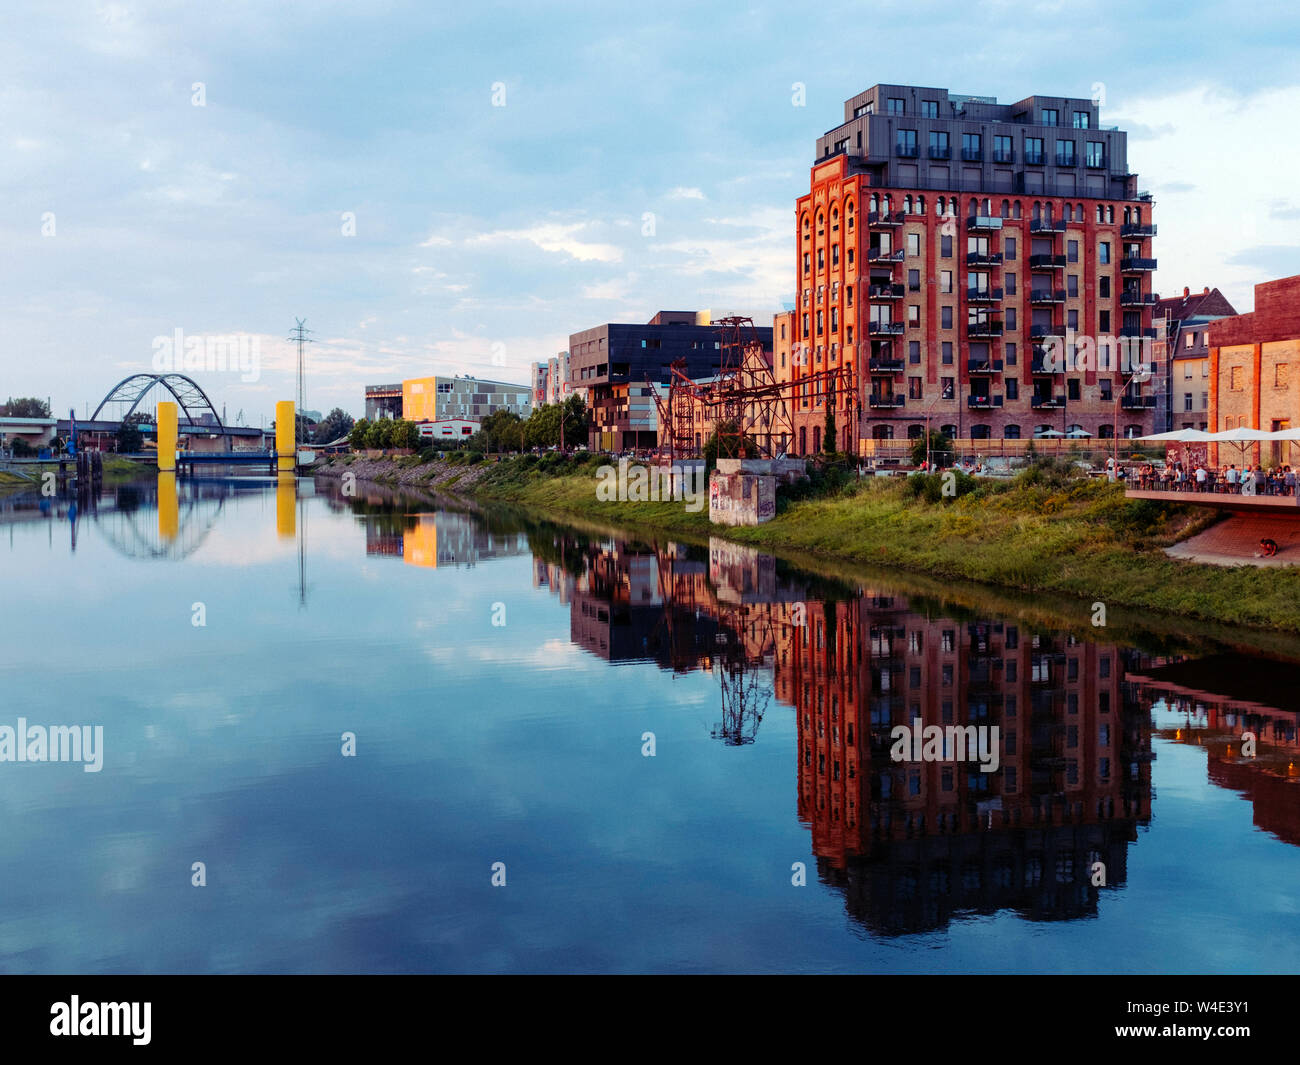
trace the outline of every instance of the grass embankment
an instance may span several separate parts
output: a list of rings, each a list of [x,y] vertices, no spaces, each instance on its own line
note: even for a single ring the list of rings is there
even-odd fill
[[[1300,568],[1215,567],[1168,558],[1162,548],[1208,526],[1213,516],[1159,503],[1125,500],[1122,487],[1049,467],[1030,470],[1007,482],[958,477],[958,497],[942,497],[939,478],[873,478],[837,483],[829,479],[782,495],[776,518],[762,526],[733,528],[711,525],[706,510],[689,514],[681,502],[644,503],[597,500],[595,471],[605,460],[594,456],[584,460],[526,456],[493,464],[472,488],[475,496],[507,500],[542,509],[658,531],[722,536],[741,543],[1000,586],[1223,622],[1300,632]]]

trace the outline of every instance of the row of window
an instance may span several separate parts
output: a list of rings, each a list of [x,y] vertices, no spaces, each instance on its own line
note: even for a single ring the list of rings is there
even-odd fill
[[[896,129],[895,134],[895,155],[902,158],[919,158],[918,131],[914,129]],[[1025,136],[1023,140],[1022,161],[1025,166],[1041,166],[1046,164],[1045,138]],[[1080,164],[1076,141],[1069,139],[1057,139],[1054,143],[1054,160],[1057,167],[1074,167]],[[943,161],[953,157],[947,131],[929,131],[928,158]],[[981,134],[963,133],[962,138],[961,160],[968,162],[983,162],[984,154]],[[993,139],[993,147],[990,159],[995,163],[1012,163],[1016,161],[1013,137],[997,135]],[[1085,141],[1085,151],[1082,161],[1089,168],[1101,169],[1106,166],[1105,141]]]
[[[981,201],[973,197],[968,200],[968,215],[1017,220],[1022,218],[1023,209],[1021,200],[1002,199],[995,215],[993,199],[986,197]],[[926,195],[905,193],[898,202],[904,215],[927,215]],[[868,212],[891,214],[894,210],[894,195],[887,193],[883,195],[872,193],[868,201]],[[1036,200],[1030,206],[1031,221],[1055,222],[1055,204]],[[960,209],[959,197],[939,196],[936,202],[936,212],[939,217],[956,217]],[[1088,218],[1084,203],[1062,204],[1062,221],[1083,223]],[[1094,220],[1099,224],[1114,224],[1117,218],[1114,204],[1096,203]],[[1123,207],[1122,222],[1126,225],[1143,225],[1143,209],[1136,204]],[[855,229],[853,202],[848,200],[845,204],[846,229],[851,232]],[[839,206],[831,208],[831,232],[839,232]],[[825,235],[825,214],[819,211],[816,221],[818,238]],[[804,241],[810,240],[810,221],[806,214],[801,221]]]
[[[1060,125],[1060,110],[1055,108],[1039,108],[1038,124],[1053,127]],[[889,97],[885,99],[885,114],[894,115],[903,115],[907,113],[905,98]],[[922,99],[919,104],[919,113],[921,118],[939,118],[939,101]],[[1091,129],[1091,112],[1075,110],[1072,113],[1072,127],[1078,129]],[[874,113],[874,104],[870,101],[855,108],[853,117],[864,117]]]

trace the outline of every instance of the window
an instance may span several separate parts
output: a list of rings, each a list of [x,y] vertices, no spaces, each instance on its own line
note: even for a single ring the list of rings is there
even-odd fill
[[[980,161],[982,157],[982,134],[968,133],[962,133],[962,158],[966,161]]]
[[[1017,365],[1017,347],[1016,343],[1006,343],[1004,357],[1007,366],[1013,366]]]
[[[1110,242],[1103,241],[1099,243],[1098,250],[1098,263],[1107,264],[1111,262],[1110,252],[1111,248]]]
[[[1003,239],[1004,259],[1007,261],[1015,261],[1017,256],[1017,242],[1015,237],[1007,237]]]
[[[938,118],[938,102],[933,100],[923,100],[921,103],[921,113],[922,117],[931,118]]]
[[[1014,332],[1017,328],[1017,309],[1014,307],[1007,307],[1005,311],[1005,323],[1007,331]]]
[[[907,254],[912,257],[919,256],[921,252],[920,242],[921,238],[920,233],[909,233],[907,236]]]
[[[941,271],[940,278],[940,291],[944,294],[951,294],[953,291],[953,271]]]
[[[1072,166],[1076,165],[1075,149],[1075,142],[1071,140],[1059,140],[1056,144],[1056,166]]]
[[[1025,157],[1024,161],[1026,165],[1043,165],[1043,147],[1044,143],[1042,138],[1035,138],[1027,137],[1025,140]]]
[[[955,395],[955,379],[951,377],[945,377],[940,379],[941,387],[941,395],[944,400],[952,400]]]
[[[1078,331],[1078,320],[1079,312],[1075,309],[1067,310],[1067,325],[1069,329]]]
[[[1100,387],[1100,398],[1104,401],[1113,401],[1112,390],[1112,381],[1109,379],[1103,379],[1098,382]]]
[[[1005,378],[1004,385],[1005,396],[1007,400],[1018,400],[1018,386],[1019,382],[1013,378]],[[1019,431],[1017,427],[1009,426],[1003,435],[1008,438],[1018,438]],[[1015,429],[1014,434],[1009,431]]]
[[[1098,278],[1098,294],[1100,298],[1109,298],[1111,294],[1110,284],[1111,280],[1109,275],[1105,275]]]
[[[923,398],[922,387],[922,377],[913,376],[908,378],[908,384],[909,388],[908,395],[909,399],[918,400]]]
[[[941,328],[949,329],[953,327],[953,308],[950,306],[943,306],[941,309]]]
[[[1110,311],[1106,310],[1099,311],[1099,333],[1105,335],[1110,333]]]
[[[904,114],[905,102],[903,98],[887,98],[887,113],[892,114]]]
[[[1079,294],[1079,275],[1072,274],[1067,276],[1067,296],[1070,298],[1077,298]]]
[[[1104,142],[1088,141],[1086,145],[1086,165],[1091,168],[1103,168],[1105,164]]]
[[[1090,128],[1090,116],[1088,112],[1084,111],[1073,111],[1073,128],[1080,129],[1086,129]]]
[[[953,238],[944,234],[940,239],[940,256],[946,258],[952,257],[953,251]]]
[[[1014,161],[1013,137],[997,135],[993,140],[993,161],[1000,163],[1009,163]]]
[[[908,349],[909,363],[913,365],[920,365],[920,342],[914,340],[908,342]]]
[[[908,324],[909,328],[918,328],[920,324],[920,309],[919,305],[909,305],[907,309],[908,319]]]
[[[1275,377],[1274,388],[1286,388],[1289,384],[1289,363],[1277,363],[1275,366]]]
[[[917,146],[917,131],[913,129],[898,129],[896,133],[896,156],[914,158],[918,155]]]
[[[1041,111],[1042,120],[1041,124],[1047,126],[1054,126],[1058,125],[1059,119],[1059,111],[1056,109],[1045,109]]]
[[[1079,260],[1079,242],[1076,240],[1069,240],[1067,243],[1067,262],[1076,264]]]
[[[949,134],[945,131],[930,131],[929,136],[929,155],[931,159],[944,160],[950,158]]]
[[[1244,378],[1243,367],[1239,366],[1234,366],[1230,368],[1230,390],[1239,391],[1243,390],[1243,382]],[[1190,404],[1190,393],[1187,397]],[[1190,410],[1190,405],[1184,408]]]
[[[953,365],[953,348],[951,342],[943,342],[941,348],[941,361],[943,365]]]
[[[920,271],[916,269],[910,269],[908,272],[908,285],[909,291],[915,292],[920,291]]]
[[[1080,399],[1080,383],[1078,378],[1072,378],[1067,381],[1067,398],[1072,401]]]

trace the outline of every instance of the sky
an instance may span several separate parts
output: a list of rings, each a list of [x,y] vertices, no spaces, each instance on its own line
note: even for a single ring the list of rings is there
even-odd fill
[[[1195,2],[894,2],[799,5],[663,2],[629,8],[587,3],[222,2],[8,3],[0,14],[0,396],[49,396],[58,414],[92,411],[121,378],[165,367],[159,338],[255,337],[256,367],[192,372],[230,422],[270,423],[276,400],[294,398],[296,354],[286,338],[298,317],[310,328],[304,407],[363,414],[364,385],[441,372],[526,383],[531,363],[565,350],[570,333],[609,321],[646,321],[660,308],[750,314],[761,324],[794,296],[794,199],[807,190],[816,137],[841,122],[844,100],[878,82],[929,85],[1010,102],[1032,94],[1101,96],[1101,121],[1129,131],[1129,165],[1155,197],[1157,292],[1218,286],[1241,312],[1253,308],[1253,284],[1300,272],[1300,61],[1300,6]]]

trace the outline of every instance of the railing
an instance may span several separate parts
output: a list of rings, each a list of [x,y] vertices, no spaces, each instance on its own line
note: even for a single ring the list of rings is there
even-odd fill
[[[873,357],[868,359],[868,367],[870,372],[901,372],[904,368],[904,360],[900,357]]]
[[[1014,162],[1015,154],[1014,149],[1008,149],[1004,150],[994,149],[991,156],[993,163],[1010,163]]]
[[[1121,272],[1135,272],[1154,271],[1157,267],[1157,260],[1153,258],[1148,258],[1126,257],[1121,260]]]
[[[904,331],[904,324],[901,322],[888,322],[872,321],[868,323],[868,335],[883,336],[901,335]]]
[[[899,143],[895,145],[895,156],[902,158],[917,158],[919,154],[919,150],[917,144],[907,144]]]
[[[873,394],[869,396],[869,407],[878,409],[885,408],[897,408],[904,406],[904,396],[900,394],[886,395],[881,395]]]
[[[968,302],[1000,302],[1003,298],[1003,288],[968,288],[967,295]]]
[[[1003,360],[985,359],[976,359],[972,358],[967,360],[967,368],[969,373],[976,374],[999,374],[1003,372]]]
[[[1044,165],[1045,159],[1045,153],[1038,151],[1033,151],[1026,149],[1024,163],[1028,166],[1035,166]]]
[[[969,148],[963,147],[961,154],[962,160],[966,162],[980,162],[984,159],[982,149],[976,148]]]
[[[1031,304],[1047,304],[1064,303],[1066,299],[1066,290],[1031,290],[1030,299]]]
[[[1120,293],[1120,306],[1145,306],[1157,304],[1159,298],[1157,294],[1151,293],[1132,292],[1125,290]]]
[[[1003,227],[1003,221],[1002,217],[977,215],[967,219],[967,228],[970,230],[1001,230]]]
[[[903,215],[901,211],[892,212],[886,211],[869,211],[867,219],[868,225],[877,227],[902,225]]]
[[[902,262],[904,258],[904,254],[902,250],[896,251],[886,251],[878,247],[868,249],[868,261],[874,263],[882,263],[886,262],[893,263],[898,263]]]
[[[1136,410],[1155,409],[1157,396],[1133,395],[1125,394],[1120,397],[1120,403],[1121,409],[1128,410]]]
[[[981,396],[967,395],[967,404],[968,408],[977,409],[987,409],[998,408],[1003,405],[1003,395]]]
[[[868,286],[868,300],[893,299],[904,297],[904,286],[900,283],[876,285]]]
[[[1030,221],[1030,233],[1046,233],[1051,234],[1064,233],[1066,229],[1066,223],[1062,220],[1051,220],[1041,218]]]
[[[1143,328],[1131,326],[1122,326],[1117,335],[1121,337],[1130,338],[1136,338],[1155,339],[1157,334],[1156,328]]]
[[[951,147],[942,147],[931,145],[929,148],[929,158],[933,160],[949,160],[951,157]]]
[[[1066,398],[1065,394],[1055,394],[1053,395],[1033,395],[1031,398],[1031,409],[1047,409],[1064,407],[1066,403]]]
[[[967,322],[967,336],[978,337],[995,337],[1003,335],[1003,322],[998,320]]]
[[[1003,258],[1001,253],[991,253],[969,252],[966,257],[966,262],[968,266],[995,266],[1001,264]]]
[[[1156,236],[1157,228],[1156,224],[1136,223],[1129,224],[1123,224],[1120,231],[1122,237],[1127,237],[1146,238]]]
[[[1057,269],[1063,269],[1066,265],[1066,259],[1065,255],[1049,254],[1037,254],[1029,256],[1029,263],[1030,269],[1042,269],[1046,268]]]
[[[1066,326],[1060,323],[1046,324],[1030,324],[1029,331],[1030,340],[1051,337],[1064,337],[1066,333]]]

